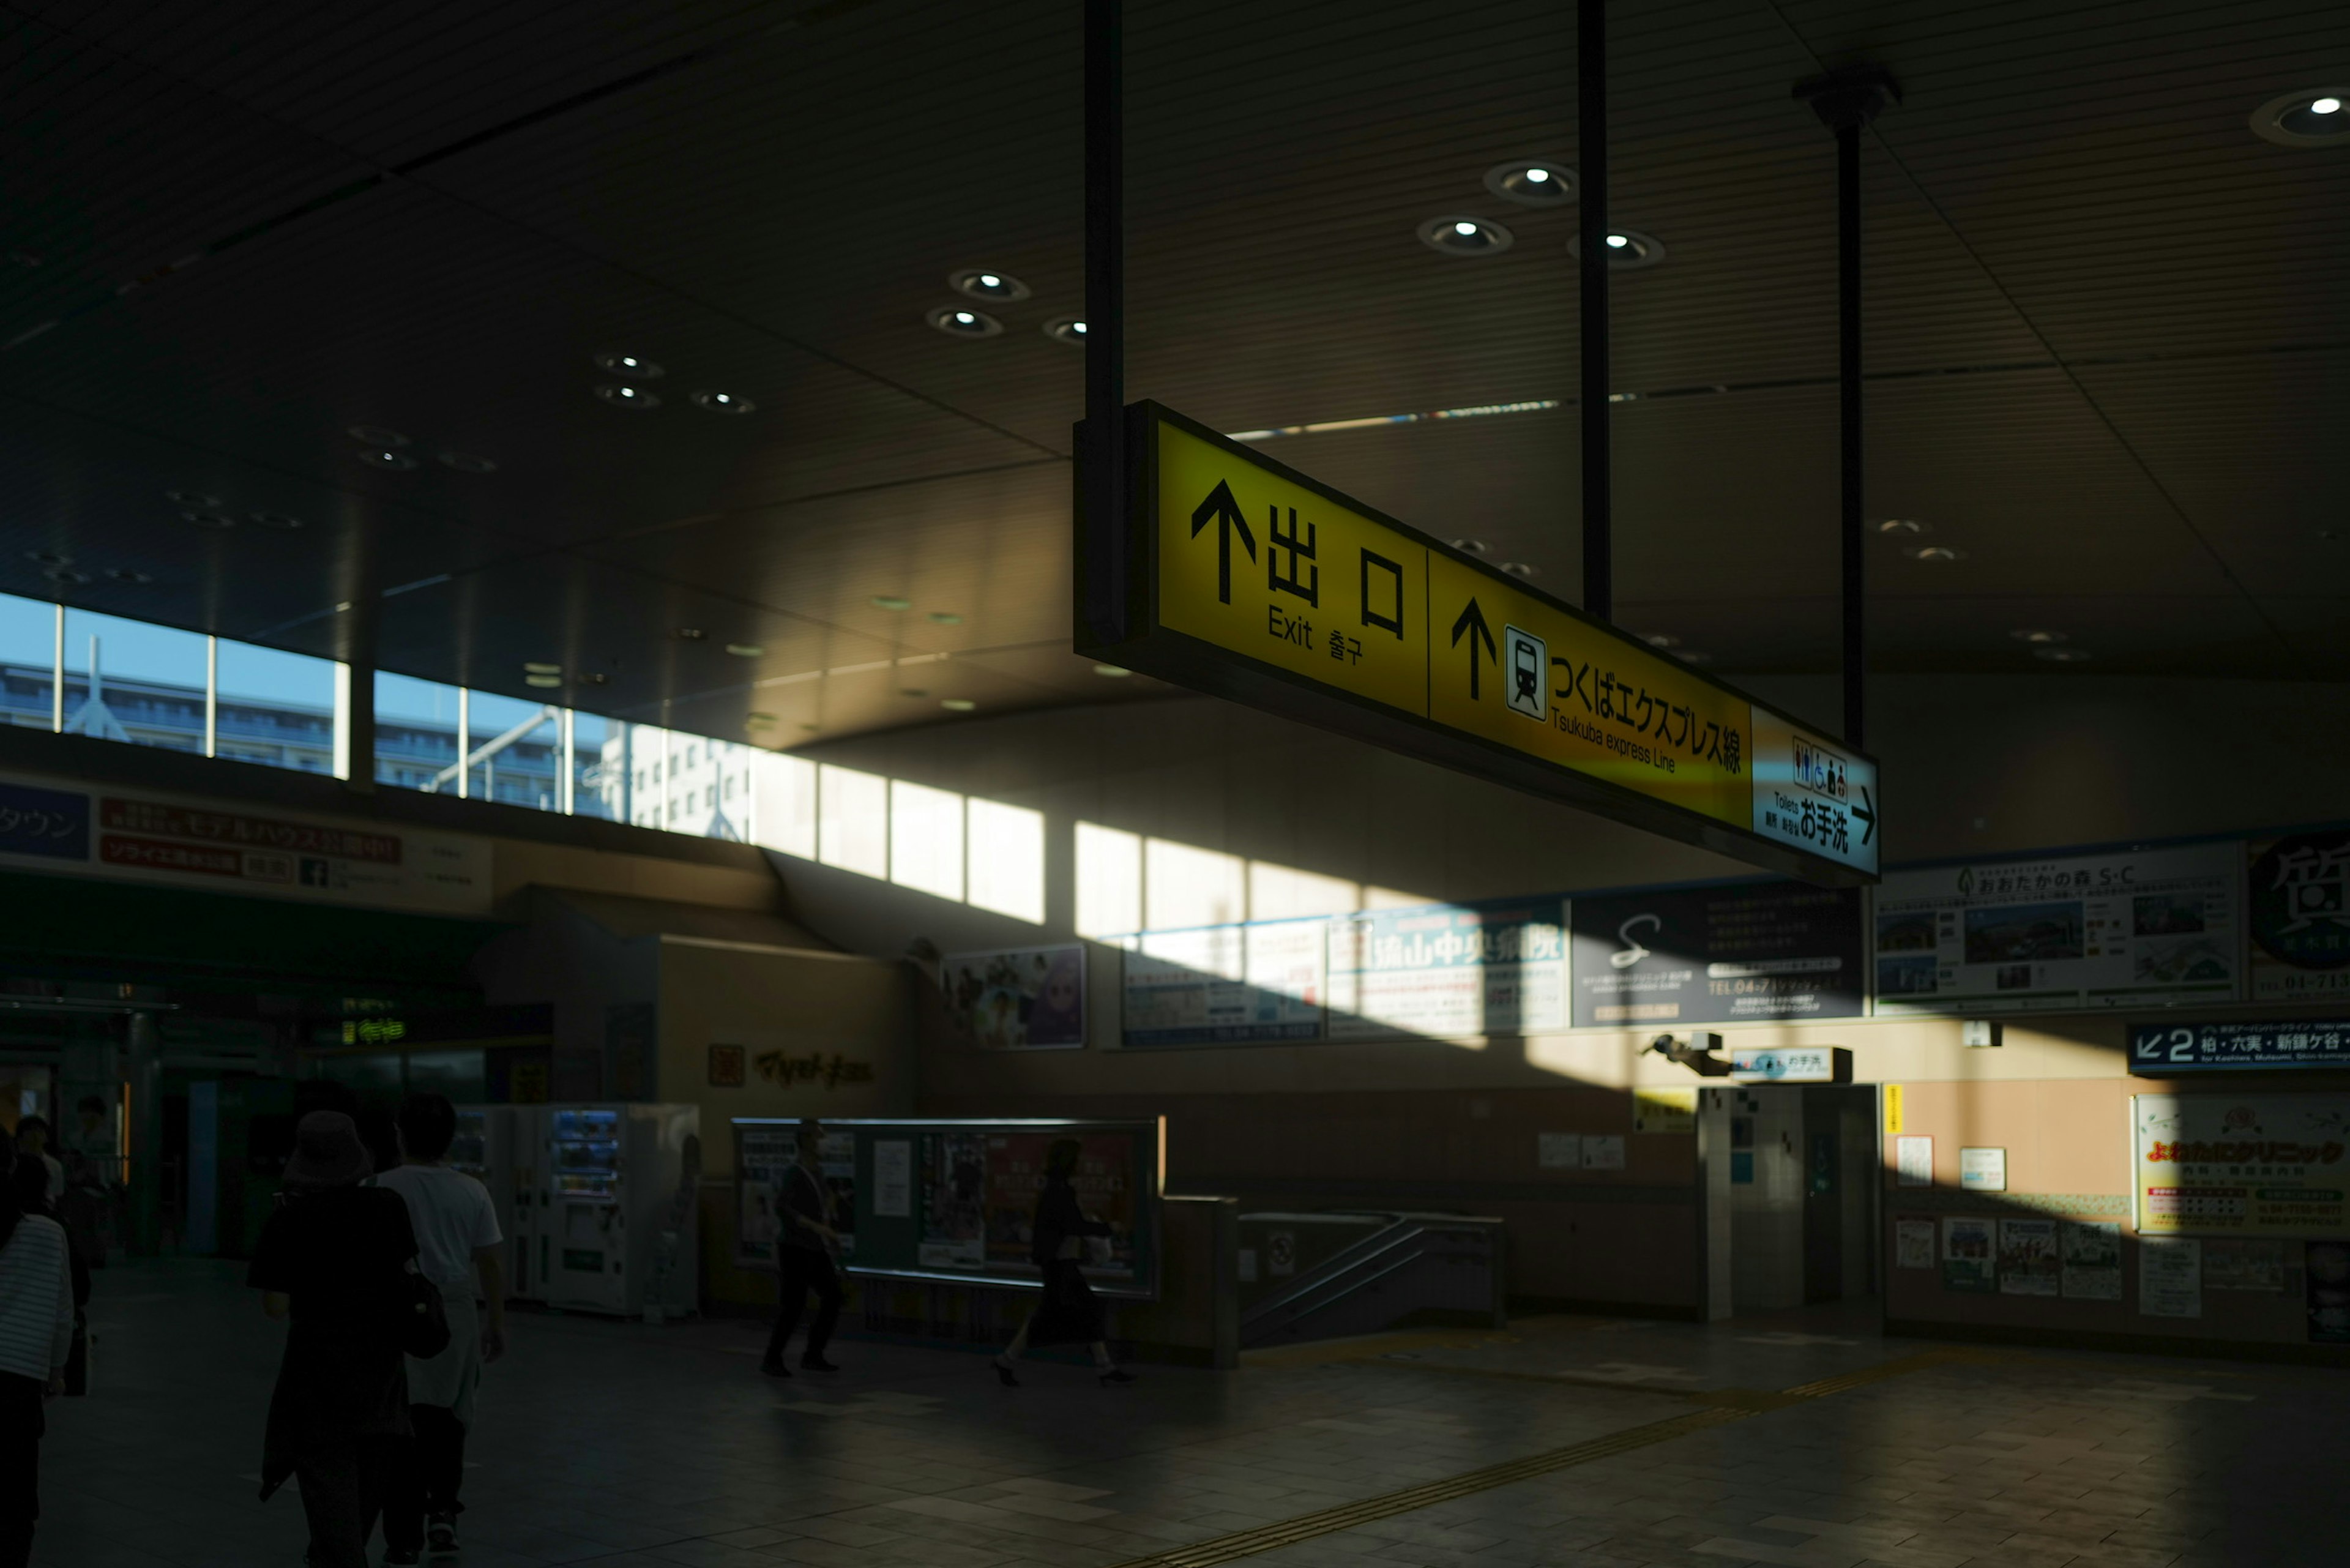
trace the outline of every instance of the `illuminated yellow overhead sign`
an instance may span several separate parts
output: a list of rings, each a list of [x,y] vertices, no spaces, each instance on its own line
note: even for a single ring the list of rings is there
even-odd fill
[[[1087,655],[1316,723],[1823,883],[1873,881],[1878,861],[1875,763],[1608,625],[1154,403],[1128,409],[1129,504],[1121,593],[1128,636]]]

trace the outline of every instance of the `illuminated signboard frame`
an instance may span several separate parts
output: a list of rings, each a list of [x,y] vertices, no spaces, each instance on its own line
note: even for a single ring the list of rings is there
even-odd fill
[[[1413,527],[1155,403],[1143,401],[1125,410],[1126,514],[1111,529],[1092,528],[1083,515],[1084,474],[1077,476],[1076,650],[1087,657],[1312,724],[1825,887],[1876,883],[1882,808],[1874,759],[1525,583]],[[1669,668],[1675,686],[1749,712],[1748,734],[1836,753],[1866,784],[1850,815],[1866,863],[1856,864],[1759,831],[1765,785],[1749,771],[1747,822],[1686,806],[1462,728],[1416,713],[1162,623],[1160,524],[1199,537],[1203,559],[1219,559],[1227,590],[1236,539],[1252,571],[1272,559],[1277,535],[1261,516],[1251,525],[1265,548],[1261,558],[1243,530],[1225,535],[1222,517],[1161,516],[1160,433],[1163,427],[1212,448],[1276,487],[1294,487],[1427,552],[1421,634],[1430,646],[1427,709],[1437,707],[1433,670],[1445,635],[1428,615],[1439,576],[1457,585],[1465,572],[1501,606],[1529,601],[1553,624],[1563,618],[1580,641],[1602,638],[1628,669]],[[1325,562],[1323,578],[1337,586],[1347,579],[1336,562]],[[1298,571],[1295,517],[1292,518],[1290,571]],[[1088,601],[1087,582],[1097,582],[1110,602]],[[1466,658],[1474,665],[1481,631],[1471,629]],[[1506,611],[1497,608],[1490,631],[1502,633]],[[1220,531],[1211,554],[1203,527]],[[1459,656],[1457,635],[1444,651]]]

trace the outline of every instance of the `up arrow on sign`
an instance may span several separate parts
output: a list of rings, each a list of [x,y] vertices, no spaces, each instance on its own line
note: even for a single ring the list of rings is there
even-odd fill
[[[1488,624],[1476,599],[1472,597],[1451,628],[1451,644],[1459,647],[1465,631],[1470,635],[1468,670],[1471,700],[1477,700],[1480,692],[1480,662],[1477,650],[1478,641],[1482,641],[1487,659],[1498,661],[1498,650]]]
[[[1236,529],[1251,561],[1256,559],[1256,545],[1227,481],[1220,480],[1212,492],[1191,512],[1191,534],[1194,538],[1212,521],[1218,527],[1218,559],[1220,598],[1224,604],[1231,604],[1231,547],[1232,532]]]

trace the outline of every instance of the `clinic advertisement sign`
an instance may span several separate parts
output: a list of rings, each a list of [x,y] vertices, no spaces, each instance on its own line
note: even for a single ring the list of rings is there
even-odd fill
[[[2223,843],[2123,854],[2062,857],[1887,874],[1877,900],[1875,954],[1877,1012],[1882,1014],[2116,1007],[2158,1002],[2235,1001],[2239,993],[2238,846]]]
[[[1859,893],[1789,884],[1758,884],[1575,899],[1571,906],[1575,1027],[1663,1026],[1856,1016],[1863,1012],[1865,976]]]
[[[2350,1230],[2350,1094],[2138,1096],[2132,1099],[2137,1230],[2143,1236],[2338,1237]]]
[[[2350,829],[2333,829],[2251,840],[2247,846],[2246,912],[2250,940],[2250,995],[2254,1002],[2290,1002],[2350,996]]]

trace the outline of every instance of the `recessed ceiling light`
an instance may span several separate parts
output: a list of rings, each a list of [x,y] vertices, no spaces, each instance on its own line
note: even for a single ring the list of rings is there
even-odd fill
[[[1538,575],[1539,568],[1532,564],[1518,562],[1505,562],[1501,564],[1500,569],[1505,573],[1522,578],[1529,579]]]
[[[775,724],[779,722],[778,716],[771,712],[761,711],[754,711],[747,714],[745,723],[749,726],[763,726]]]
[[[226,504],[222,498],[207,493],[190,491],[173,490],[166,493],[166,499],[180,507],[196,510],[218,510]]]
[[[355,424],[347,427],[347,434],[366,446],[381,448],[390,447],[403,447],[410,444],[410,439],[403,433],[383,427],[368,424]]]
[[[1930,524],[1921,520],[1908,518],[1894,518],[1879,521],[1877,530],[1880,534],[1915,535],[1932,532]]]
[[[559,688],[563,683],[561,676],[554,674],[531,674],[525,677],[525,685],[536,689],[551,689]]]
[[[1112,665],[1097,663],[1094,667],[1094,673],[1101,677],[1118,679],[1129,677],[1133,672],[1128,669]]]
[[[452,450],[444,450],[438,453],[438,462],[455,471],[471,473],[488,473],[495,471],[499,464],[484,456]]]
[[[1003,329],[1001,322],[985,313],[966,307],[947,306],[933,308],[925,313],[924,320],[935,329],[951,336],[968,338],[986,337],[999,335]]]
[[[874,607],[893,611],[902,611],[910,607],[910,600],[898,596],[882,595],[871,597],[869,602]]]
[[[606,673],[596,672],[580,674],[575,677],[576,683],[600,686],[608,684],[610,677]]]
[[[1533,207],[1555,207],[1566,204],[1575,199],[1574,173],[1563,165],[1541,161],[1517,161],[1498,165],[1487,171],[1482,179],[1487,191],[1508,201]]]
[[[1047,322],[1042,329],[1047,337],[1065,343],[1081,345],[1086,341],[1087,327],[1083,318],[1062,317]]]
[[[763,657],[766,651],[763,645],[741,643],[730,643],[725,646],[725,649],[729,654],[743,658],[756,658]]]
[[[67,585],[87,585],[92,580],[89,575],[71,566],[59,566],[47,568],[43,575],[47,580]]]
[[[2036,658],[2051,662],[2064,663],[2088,662],[2093,657],[2087,650],[2061,647],[2040,647],[2033,650]]]
[[[814,722],[801,722],[798,727],[803,732],[818,732],[821,727]]]
[[[595,388],[595,395],[615,406],[648,410],[660,407],[660,400],[658,394],[645,389],[619,383],[601,383]]]
[[[235,526],[236,519],[224,513],[193,510],[182,513],[183,520],[200,528],[214,531],[223,531]]]
[[[660,365],[637,356],[619,353],[599,353],[594,357],[594,363],[599,369],[624,379],[641,381],[660,379],[665,372]]]
[[[1686,663],[1701,664],[1712,662],[1714,656],[1708,652],[1693,649],[1676,649],[1672,656]]]
[[[26,558],[45,566],[61,566],[70,564],[72,557],[62,553],[47,550],[26,551]]]
[[[927,618],[932,623],[944,626],[961,625],[963,618],[956,612],[934,611],[928,614]]]
[[[1030,289],[1016,278],[991,269],[964,269],[950,275],[948,281],[956,291],[970,296],[993,301],[1015,301],[1029,298]]]
[[[410,454],[393,449],[371,447],[361,451],[356,454],[360,461],[382,469],[396,471],[412,470],[418,466],[417,460]]]
[[[538,661],[525,661],[522,667],[526,674],[558,676],[562,673],[563,667],[559,663]]]
[[[977,705],[973,700],[959,698],[948,698],[941,701],[941,709],[960,712],[973,711]]]
[[[256,525],[285,532],[297,531],[306,525],[302,519],[285,514],[264,511],[256,511],[248,514],[249,520]]]
[[[155,580],[151,574],[135,569],[118,566],[108,568],[105,575],[114,581],[135,586],[151,585]]]
[[[756,405],[753,400],[741,396],[722,391],[698,390],[691,394],[690,400],[696,406],[705,410],[723,414],[743,415],[754,411]]]
[[[2345,99],[2350,99],[2350,85],[2338,84],[2297,90],[2269,100],[2251,114],[2251,128],[2263,139],[2287,147],[2308,148],[2350,144],[2350,108],[2345,108]]]
[[[1510,248],[1515,236],[1502,224],[1470,215],[1450,214],[1422,222],[1416,231],[1423,244],[1444,254],[1466,257],[1497,254]]]
[[[1964,552],[1950,546],[1940,545],[1924,545],[1906,548],[1903,554],[1918,561],[1935,564],[1953,562],[1964,558]]]
[[[2009,634],[2012,639],[2031,644],[2050,645],[2062,643],[2067,641],[2067,634],[2055,629],[2015,629]]]
[[[679,639],[686,640],[703,640],[707,634],[703,628],[687,627],[677,628],[676,635]]]
[[[1666,633],[1645,634],[1643,640],[1652,647],[1663,649],[1673,649],[1680,647],[1682,639],[1677,636]]]
[[[1484,541],[1471,538],[1457,538],[1451,541],[1452,547],[1464,553],[1475,556],[1482,556],[1488,552],[1489,546]]]
[[[1655,265],[1666,256],[1666,248],[1659,239],[1643,232],[1626,229],[1611,232],[1607,236],[1610,266],[1617,270],[1632,270]],[[1581,239],[1578,234],[1569,241],[1569,254],[1581,259]]]

